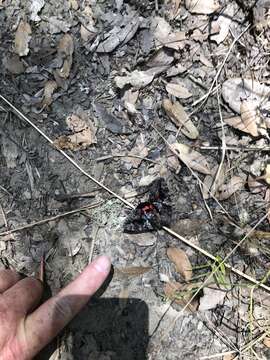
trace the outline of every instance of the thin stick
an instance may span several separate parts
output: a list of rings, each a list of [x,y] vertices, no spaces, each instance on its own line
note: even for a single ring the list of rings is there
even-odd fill
[[[206,360],[215,359],[221,357],[225,357],[227,355],[233,355],[238,352],[234,351],[229,351],[227,352],[214,354],[212,355],[200,357],[199,360]]]
[[[266,152],[270,151],[270,147],[269,146],[261,147],[240,147],[242,146],[237,147],[227,146],[227,150],[234,151],[242,152],[257,151],[266,151]],[[200,146],[198,147],[202,150],[222,150],[222,147],[218,146]]]
[[[163,227],[163,229],[189,246],[198,251],[202,254],[206,256],[208,258],[214,261],[216,261],[216,257],[210,253],[193,243],[188,240],[167,227]],[[266,285],[246,274],[239,270],[224,262],[222,262],[222,266],[223,264],[227,269],[240,276],[244,278],[250,282],[262,288],[268,292],[270,293],[270,288]],[[245,236],[236,246],[233,250],[233,251],[242,244],[242,243],[250,234],[250,232],[245,235]],[[232,250],[226,257],[226,261],[231,254],[232,254]],[[211,276],[215,273],[211,273],[211,275],[209,276]],[[258,222],[256,226],[260,225],[259,224]],[[252,232],[254,229],[253,227]],[[207,281],[209,280],[208,278]]]
[[[16,114],[29,124],[41,135],[56,149],[70,162],[82,173],[96,184],[104,189],[112,195],[117,198],[128,206],[133,208],[135,207],[119,195],[97,180],[86,171],[74,160],[64,151],[61,149],[55,146],[54,142],[41,130],[29,119],[19,110],[11,103],[4,97],[0,94],[0,99],[2,99],[5,103],[9,105]]]
[[[153,160],[146,157],[144,157],[132,154],[126,154],[128,155],[120,154],[114,154],[110,155],[106,155],[95,159],[96,162],[103,161],[114,158],[118,157],[122,158],[123,157],[131,157],[139,159],[150,162],[156,164],[158,164],[158,162]]]
[[[31,228],[35,226],[41,225],[58,219],[64,217],[68,215],[74,214],[86,209],[90,209],[98,206],[103,202],[97,202],[99,203],[89,204],[84,206],[80,208],[69,211],[52,217],[35,222],[29,224],[23,225],[19,227],[9,230],[5,231],[0,233],[0,237],[3,236],[18,232],[23,230]],[[11,239],[6,239],[7,241]]]
[[[251,26],[250,24],[235,38],[234,39],[225,56],[222,63],[217,71],[217,72],[213,81],[206,95],[203,100],[203,103],[205,103],[211,93],[213,89],[215,84],[217,84],[217,81],[220,75],[223,68],[224,67],[231,52],[236,43],[250,27]],[[198,102],[197,103],[198,105]]]

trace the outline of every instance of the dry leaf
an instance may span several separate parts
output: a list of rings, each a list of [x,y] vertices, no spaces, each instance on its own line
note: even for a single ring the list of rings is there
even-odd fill
[[[210,14],[218,10],[220,6],[217,0],[186,0],[185,3],[186,7],[191,13],[202,14]]]
[[[201,51],[200,56],[200,60],[202,64],[208,67],[213,68],[213,64]]]
[[[15,53],[19,55],[20,56],[25,56],[29,53],[29,49],[28,45],[31,38],[31,28],[29,24],[27,22],[21,21],[17,29],[15,36]]]
[[[131,89],[130,89],[126,91],[123,97],[125,107],[129,113],[133,114],[137,113],[137,111],[135,105],[138,98],[139,92],[140,91],[135,91]]]
[[[225,40],[229,32],[230,26],[232,22],[234,15],[234,4],[232,3],[227,6],[225,10],[221,13],[216,21],[212,22],[211,26],[215,27],[217,25],[219,29],[219,30],[218,34],[214,34],[210,36],[210,39],[218,44],[219,44]]]
[[[190,281],[192,277],[192,267],[187,255],[186,254],[183,250],[176,248],[171,247],[167,249],[167,255],[170,260],[175,264],[176,270],[176,271],[182,275],[185,281]]]
[[[199,135],[198,130],[190,119],[182,106],[179,102],[172,103],[169,99],[164,99],[162,103],[164,109],[166,113],[174,123],[177,127],[180,127],[181,132],[186,136],[191,139],[196,139]]]
[[[81,25],[80,30],[80,34],[83,41],[86,42],[90,41],[96,34],[97,31],[95,27],[95,22],[93,12],[91,7],[90,6],[86,6],[84,10],[81,15],[82,15],[84,19],[84,23],[82,24]]]
[[[245,183],[245,180],[242,178],[238,176],[233,176],[228,183],[220,186],[217,191],[216,196],[219,200],[225,200],[232,196],[232,195],[243,187]]]
[[[142,275],[148,272],[152,269],[152,267],[134,266],[130,267],[121,268],[117,269],[119,272],[125,275],[130,276],[134,276],[134,277]]]
[[[171,21],[172,20],[176,18],[179,12],[179,8],[181,3],[181,0],[171,0],[170,9],[169,17]]]
[[[130,41],[136,33],[139,27],[140,23],[140,19],[137,13],[134,12],[132,15],[127,16],[123,16],[123,21],[118,25],[115,24],[109,32],[104,35],[105,40],[101,42],[98,46],[96,50],[97,53],[109,53],[111,52],[120,45],[124,45]]]
[[[194,288],[196,287],[196,284],[181,284],[177,282],[170,281],[165,284],[163,289],[166,296],[169,299],[177,304],[184,306],[189,302],[192,297]],[[189,310],[193,312],[197,310],[199,304],[197,299],[194,299],[189,306],[188,305]]]
[[[146,141],[145,136],[141,133],[136,140],[136,143],[132,150],[131,150],[129,154],[132,155],[136,155],[141,157],[142,158],[128,157],[127,156],[126,160],[131,163],[134,168],[138,168],[141,163],[143,159],[143,158],[147,157],[149,151],[146,145]]]
[[[59,137],[54,141],[54,145],[60,149],[64,149],[77,150],[84,149],[90,146],[91,144],[96,143],[96,129],[93,123],[89,117],[87,112],[78,109],[77,113],[71,115],[66,118],[66,122],[70,130],[74,133],[70,135],[64,135]]]
[[[241,103],[240,110],[241,114],[241,118],[246,130],[246,132],[250,133],[254,137],[258,136],[258,128],[257,123],[261,122],[260,121],[260,118],[257,112],[257,104],[251,101],[246,100]]]
[[[16,54],[8,54],[5,56],[4,57],[2,62],[4,67],[11,73],[17,75],[21,74],[25,71],[25,67],[19,56]]]
[[[260,193],[265,191],[266,187],[266,185],[258,181],[259,180],[251,175],[249,175],[248,178],[248,186],[251,193],[256,194]]]
[[[179,143],[175,143],[171,145],[172,150],[176,153],[182,162],[188,167],[201,173],[208,175],[208,174],[212,174],[212,172],[206,159],[203,155],[196,151],[192,149],[188,146],[184,144]]]
[[[180,50],[184,48],[185,47],[185,43],[184,40],[186,40],[186,33],[183,31],[180,31],[169,34],[167,37],[163,38],[160,44],[166,47],[166,48],[170,48],[176,50]]]
[[[69,8],[75,10],[75,11],[79,9],[79,5],[77,0],[69,0]]]
[[[217,165],[213,168],[212,173],[212,175],[207,175],[204,180],[203,182],[202,193],[204,199],[208,199],[211,198],[211,194],[215,196],[216,193],[220,187],[224,184],[225,176],[225,168],[226,167],[222,166],[220,172],[219,170],[218,178],[216,178],[217,172],[219,168],[219,165]]]
[[[178,98],[182,99],[186,99],[192,96],[192,95],[185,86],[185,85],[177,83],[169,83],[166,85],[166,89],[168,93]]]
[[[236,355],[236,352],[233,353],[224,355],[223,358],[223,360],[231,360],[235,359]]]
[[[266,347],[270,348],[270,337],[265,337],[263,341],[263,343]]]
[[[135,87],[133,88],[140,89],[146,86],[152,82],[155,76],[166,70],[167,70],[168,66],[159,66],[161,67],[157,67],[149,69],[145,71],[135,70],[133,72],[129,73],[125,76],[116,76],[114,80],[115,80],[116,86],[121,89],[126,85],[130,84],[131,85]]]
[[[270,103],[268,99],[270,91],[270,87],[264,84],[260,84],[259,82],[252,79],[232,78],[225,81],[222,86],[222,97],[236,113],[241,114],[240,108],[244,98],[250,100],[261,109],[267,109],[270,107]]]
[[[53,101],[52,96],[54,92],[57,88],[57,84],[55,81],[51,80],[50,80],[46,82],[44,87],[44,91],[42,103],[42,106],[46,108],[47,107],[50,105],[51,105],[52,101]]]
[[[69,76],[73,60],[74,45],[72,36],[68,34],[65,34],[60,40],[59,42],[57,51],[58,57],[63,63],[62,68],[56,71],[58,75],[62,78],[67,79]]]

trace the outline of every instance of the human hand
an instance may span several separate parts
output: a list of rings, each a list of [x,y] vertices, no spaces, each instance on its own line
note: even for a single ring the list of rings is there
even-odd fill
[[[37,308],[36,307],[39,303],[42,295],[43,287],[42,283],[37,279],[28,277],[21,280],[19,274],[11,270],[0,270],[0,360],[30,360],[61,331],[67,324],[81,309],[89,300],[90,296],[93,295],[102,284],[108,275],[110,270],[110,260],[105,256],[101,256],[88,265],[78,277],[56,295]]]

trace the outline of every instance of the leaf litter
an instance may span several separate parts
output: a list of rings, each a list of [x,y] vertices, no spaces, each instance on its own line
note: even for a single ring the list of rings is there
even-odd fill
[[[150,185],[161,177],[165,179],[172,196],[170,219],[171,227],[190,242],[218,257],[224,258],[241,238],[268,212],[270,203],[268,154],[269,110],[269,72],[266,65],[269,37],[269,5],[261,0],[251,8],[249,2],[241,7],[239,2],[170,0],[163,2],[118,1],[114,2],[81,2],[69,0],[67,6],[48,4],[41,0],[30,0],[26,9],[11,9],[7,1],[1,7],[1,15],[6,16],[7,24],[2,23],[3,34],[13,34],[13,45],[6,36],[2,36],[3,64],[4,76],[1,85],[4,93],[22,105],[22,109],[46,133],[54,134],[55,146],[76,152],[73,158],[81,160],[101,182],[127,196],[133,205],[146,202],[143,208],[144,219],[148,220],[152,204],[144,192],[134,191],[137,187]],[[67,268],[67,277],[73,278],[88,257],[88,245],[95,236],[91,232],[93,222],[102,217],[102,236],[96,241],[97,253],[110,252],[118,269],[123,269],[122,283],[113,283],[115,293],[123,294],[122,310],[127,306],[129,298],[149,292],[145,299],[151,303],[168,298],[181,309],[203,283],[199,278],[205,279],[203,256],[186,246],[180,252],[176,241],[161,229],[162,222],[149,233],[137,234],[121,234],[121,229],[126,217],[125,211],[119,204],[112,223],[110,216],[98,213],[95,219],[86,211],[75,219],[74,223],[85,217],[79,230],[71,231],[63,225],[63,234],[59,237],[66,255],[65,259],[58,255],[59,245],[54,246],[54,256],[48,255],[48,263],[59,272],[59,280]],[[59,204],[57,193],[67,192],[66,198],[76,192],[88,194],[90,185],[79,176],[75,179],[65,166],[55,166],[54,157],[49,154],[50,171],[29,155],[38,152],[27,149],[32,143],[32,136],[19,127],[14,130],[9,118],[4,118],[5,129],[1,130],[3,166],[11,176],[21,174],[25,188],[13,186],[18,180],[3,182],[10,192],[15,193],[23,209],[16,208],[16,214],[25,222],[36,215],[36,199],[46,199],[46,209],[40,209],[41,217],[49,211],[62,211],[82,201],[81,197]],[[209,316],[217,331],[221,330],[227,335],[238,316],[237,309],[242,300],[240,292],[230,296],[234,289],[248,292],[245,301],[250,297],[249,287],[240,277],[226,279],[232,286],[230,290],[215,285],[203,288],[193,304],[193,309]],[[269,266],[268,229],[270,216],[259,225],[259,229],[234,251],[233,264],[267,285],[269,281],[264,277]],[[188,319],[190,327],[182,324],[180,332],[171,332],[172,343],[176,346],[175,355],[170,345],[168,356],[177,357],[180,353],[192,353],[193,358],[207,355],[201,347],[199,324],[194,317]],[[25,272],[31,273],[29,249],[18,259],[19,250],[14,240],[15,251],[7,263],[17,262]],[[48,230],[42,242],[24,240],[37,262],[47,237]],[[8,225],[12,227],[13,214],[7,201],[2,197],[1,203],[7,212]],[[160,221],[159,201],[155,201],[154,215]],[[205,331],[203,327],[202,334],[209,343],[216,344]],[[244,32],[244,26],[253,20],[255,26]],[[9,252],[0,242],[1,256]],[[75,235],[69,246],[65,241],[65,235],[70,241],[70,233]],[[254,296],[254,314],[258,312],[258,303]],[[22,145],[27,151],[21,155],[17,144]],[[39,195],[39,185],[41,181],[47,182],[42,190]],[[223,352],[224,348],[216,347],[212,354]],[[47,172],[55,181],[53,185],[46,178]],[[63,267],[64,262],[71,260],[73,266]],[[52,193],[46,192],[45,187],[52,188]],[[162,268],[169,263],[169,272]],[[198,186],[198,180],[204,182],[202,187]],[[23,212],[29,204],[29,213]],[[243,332],[238,327],[237,336]]]

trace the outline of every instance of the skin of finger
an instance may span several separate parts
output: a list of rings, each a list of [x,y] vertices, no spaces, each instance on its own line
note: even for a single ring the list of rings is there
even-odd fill
[[[23,315],[25,315],[33,311],[40,302],[43,290],[43,286],[40,281],[32,277],[28,277],[23,279],[18,282],[12,287],[7,290],[3,295],[5,302],[10,305],[13,311]]]
[[[14,285],[21,279],[20,275],[16,272],[12,270],[8,269],[2,269],[4,270],[0,270],[0,293],[2,293]]]
[[[90,298],[102,284],[108,275],[110,270],[103,272],[99,272],[92,263],[86,267],[82,273],[72,282],[58,294],[39,307],[35,312],[27,317],[24,324],[25,336],[28,348],[28,354],[35,355],[57,335],[67,324],[82,308],[88,302]]]

